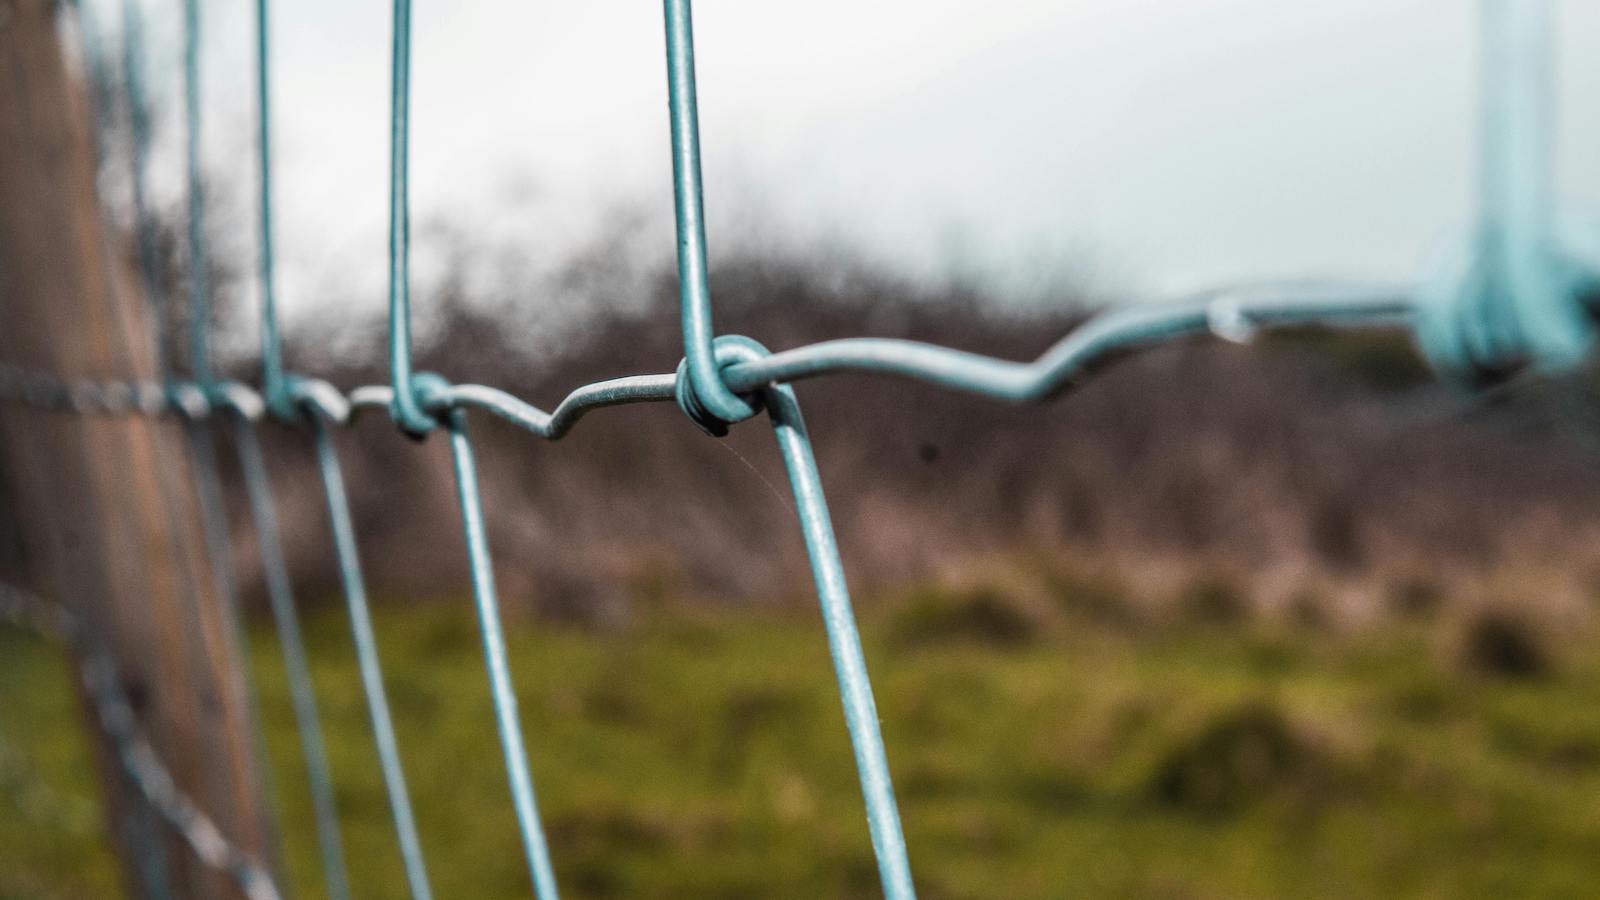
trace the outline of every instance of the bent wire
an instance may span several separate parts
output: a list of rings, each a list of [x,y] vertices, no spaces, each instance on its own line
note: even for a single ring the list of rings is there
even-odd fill
[[[1421,294],[1417,338],[1429,358],[1444,375],[1467,382],[1490,383],[1526,367],[1553,373],[1572,369],[1588,357],[1594,343],[1593,297],[1600,285],[1600,220],[1557,207],[1552,195],[1554,122],[1549,4],[1546,0],[1481,0],[1478,221],[1438,258]]]
[[[389,216],[389,350],[393,396],[392,416],[403,431],[414,436],[426,434],[438,424],[420,408],[415,396],[411,353],[409,279],[409,209],[408,196],[410,31],[411,27],[410,0],[393,0],[392,29]]]
[[[853,614],[842,563],[810,441],[792,387],[782,386],[770,389],[764,395],[790,481],[819,600],[866,807],[868,823],[885,895],[893,899],[914,897],[910,867],[864,655]]]
[[[337,809],[308,657],[281,542],[279,525],[264,456],[252,421],[242,413],[235,418],[234,440],[257,537],[263,576],[285,666],[285,672],[302,751],[329,900],[349,900],[349,878],[337,817]]]
[[[690,1],[664,0],[683,361],[674,373],[630,375],[579,386],[548,412],[491,385],[448,384],[413,371],[408,274],[409,0],[395,0],[390,117],[389,384],[340,389],[284,371],[273,279],[266,4],[257,0],[263,390],[213,379],[207,358],[204,266],[190,272],[192,381],[176,380],[162,359],[159,382],[72,380],[0,365],[0,395],[78,413],[172,413],[192,424],[226,410],[253,424],[266,406],[282,422],[310,420],[385,781],[413,897],[429,894],[387,704],[342,479],[328,427],[372,409],[387,409],[405,432],[419,437],[443,422],[450,433],[473,581],[502,743],[531,872],[542,896],[555,891],[521,744],[464,411],[482,409],[546,439],[562,438],[588,411],[608,406],[675,400],[698,426],[717,434],[766,406],[791,483],[821,607],[886,894],[911,897],[912,881],[864,659],[811,447],[790,382],[846,372],[910,378],[1007,402],[1042,401],[1082,385],[1114,360],[1175,340],[1206,335],[1241,341],[1264,329],[1305,326],[1410,328],[1435,368],[1447,374],[1566,370],[1589,355],[1600,294],[1600,241],[1551,214],[1549,163],[1548,6],[1545,0],[1483,0],[1485,37],[1480,218],[1447,269],[1406,285],[1316,281],[1244,286],[1163,304],[1114,308],[1089,318],[1033,361],[1015,361],[905,340],[862,337],[829,341],[768,353],[749,339],[716,334],[709,286]],[[149,246],[142,176],[150,127],[138,89],[137,16],[128,0],[123,61],[132,111],[135,205],[142,260]],[[191,101],[189,155],[192,267],[203,261],[196,112]],[[186,98],[198,96],[197,49],[186,43]],[[193,0],[185,0],[188,35],[198,29]],[[143,266],[148,295],[158,293]]]
[[[308,658],[280,538],[280,532],[266,464],[252,423],[262,414],[262,402],[249,409],[234,394],[235,443],[257,536],[264,578],[281,649],[305,765],[325,883],[330,900],[349,900],[349,877],[337,815],[337,809]],[[269,19],[268,0],[257,0],[255,9],[258,178],[258,273],[261,301],[260,347],[264,404],[283,417],[296,413],[285,387],[280,330],[278,324],[273,249]],[[225,385],[223,391],[236,390],[238,385]]]
[[[689,377],[694,392],[712,415],[724,421],[737,421],[754,414],[747,403],[726,386],[718,374],[711,342],[715,334],[709,285],[694,62],[692,18],[689,0],[664,0],[670,121],[682,334]]]
[[[313,410],[310,419],[317,459],[322,478],[338,564],[358,658],[358,664],[384,780],[411,897],[415,900],[430,900],[432,895],[403,770],[386,691],[342,473],[330,434],[320,414]]]
[[[1111,309],[1091,317],[1033,362],[1019,362],[913,341],[885,338],[847,338],[776,351],[769,357],[738,362],[720,370],[723,380],[743,392],[763,385],[847,373],[896,376],[1003,401],[1022,403],[1050,399],[1084,383],[1106,365],[1171,341],[1212,336],[1234,341],[1277,328],[1318,327],[1401,327],[1413,322],[1415,307],[1404,286],[1354,285],[1336,292],[1295,282],[1213,292],[1179,301]],[[149,382],[84,379],[66,380],[0,363],[0,393],[33,405],[89,414],[169,414],[204,418],[248,395],[252,404],[265,406],[265,398],[255,388],[236,382],[219,382],[208,394],[190,383],[176,382],[166,389]],[[588,412],[605,407],[674,400],[679,378],[673,372],[608,379],[574,388],[549,412],[494,386],[456,383],[438,390],[437,404],[482,409],[538,436],[553,440],[563,437]],[[288,375],[287,388],[297,405],[312,401],[328,421],[341,424],[355,412],[391,407],[394,402],[390,385],[362,385],[343,391],[325,381]],[[236,396],[218,396],[217,389],[225,384]]]
[[[502,629],[486,530],[484,525],[476,467],[463,410],[449,410],[446,415],[474,599],[481,628],[484,656],[501,744],[509,778],[511,794],[536,895],[543,900],[555,900],[559,894],[538,810],[532,776],[528,765],[506,647]]]

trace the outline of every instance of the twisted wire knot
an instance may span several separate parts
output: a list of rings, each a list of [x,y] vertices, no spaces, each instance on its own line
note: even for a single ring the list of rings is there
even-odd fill
[[[455,408],[448,395],[452,387],[451,382],[441,375],[431,372],[419,372],[414,374],[411,380],[412,393],[417,407],[421,409],[437,427],[441,425],[448,425]],[[419,439],[425,436],[425,433],[411,435]]]
[[[444,423],[439,414],[447,412],[451,405],[443,396],[451,387],[450,382],[438,374],[429,372],[415,372],[406,377],[397,379],[390,400],[390,414],[402,433],[415,441],[422,441],[434,430]]]
[[[297,395],[296,379],[304,380],[303,377],[283,372],[274,376],[269,374],[263,385],[261,393],[265,411],[281,421],[297,421],[303,413],[300,399]]]
[[[416,441],[422,441],[434,430],[446,423],[453,405],[447,395],[453,385],[440,374],[429,372],[417,372],[395,384],[390,400],[390,413],[403,434]],[[409,403],[402,401],[403,391],[409,387]]]
[[[1596,339],[1595,304],[1600,297],[1600,229],[1594,221],[1582,222],[1570,217],[1562,220],[1551,242],[1532,264],[1508,262],[1492,250],[1492,236],[1484,228],[1447,248],[1423,283],[1418,296],[1415,336],[1424,355],[1441,374],[1472,386],[1489,386],[1526,371],[1553,373],[1574,369],[1588,357]]]
[[[729,419],[714,414],[697,394],[685,359],[680,361],[675,374],[674,395],[677,405],[703,432],[714,437],[726,436],[731,425],[755,416],[764,408],[764,402],[760,392],[748,392],[734,395],[742,406],[737,417]],[[770,351],[757,341],[741,335],[725,335],[713,339],[713,352],[719,373],[730,366],[771,356]]]

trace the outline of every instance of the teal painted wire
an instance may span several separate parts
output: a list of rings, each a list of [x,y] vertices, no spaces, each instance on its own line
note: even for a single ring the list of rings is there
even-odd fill
[[[282,341],[278,322],[274,262],[273,208],[272,197],[270,73],[268,0],[256,0],[256,65],[258,161],[259,269],[261,300],[260,352],[263,371],[263,391],[267,405],[282,417],[292,417],[295,412],[287,396],[282,356]]]
[[[510,788],[536,895],[543,900],[555,900],[559,894],[538,811],[532,776],[528,764],[500,618],[492,565],[481,507],[479,483],[463,410],[452,410],[447,420],[471,575],[472,588],[482,632],[485,659],[500,739],[509,777]]]
[[[185,429],[194,465],[196,493],[207,562],[213,578],[215,596],[230,657],[241,662],[231,674],[229,687],[238,700],[236,707],[245,719],[240,725],[250,736],[259,762],[248,774],[263,802],[274,796],[255,690],[233,568],[215,444],[208,428],[202,422],[190,421]],[[200,156],[200,30],[198,0],[184,0],[184,93],[187,176],[191,373],[203,391],[211,387],[213,378],[209,350],[209,257],[205,238],[202,163]],[[263,842],[270,846],[279,832],[271,820],[272,803],[262,802],[258,808],[261,819],[258,823]]]
[[[1236,342],[1277,327],[1396,328],[1416,326],[1416,286],[1315,282],[1238,286],[1173,302],[1112,308],[1093,316],[1033,361],[1011,361],[914,341],[879,338],[848,338],[795,347],[762,358],[737,360],[721,369],[722,381],[739,391],[756,390],[769,384],[848,373],[894,376],[1007,402],[1026,403],[1053,398],[1085,384],[1112,363],[1167,342],[1212,335]],[[482,409],[545,439],[561,439],[590,411],[604,407],[673,400],[686,381],[671,373],[619,377],[576,387],[548,412],[498,388],[473,383],[438,387],[429,407]],[[159,414],[168,411],[203,418],[217,405],[238,405],[237,399],[205,392],[189,382],[173,382],[166,391],[145,382],[69,382],[0,365],[0,394],[45,406],[82,412]],[[322,380],[289,376],[288,389],[296,403],[309,403],[342,424],[354,411],[392,408],[394,392],[389,385],[361,385],[345,394]],[[265,401],[246,386],[226,382],[223,386],[261,406]]]
[[[674,182],[681,325],[689,375],[695,396],[716,419],[732,423],[751,416],[755,411],[720,380],[711,343],[715,335],[708,277],[690,0],[664,0],[671,136]]]
[[[124,93],[129,119],[129,145],[134,234],[137,251],[141,301],[147,312],[146,321],[159,324],[161,317],[156,298],[161,294],[159,280],[160,262],[155,243],[155,228],[150,214],[147,190],[147,172],[151,130],[149,113],[144,86],[142,50],[143,44],[143,25],[138,0],[124,0],[122,7],[122,70]],[[158,325],[153,324],[151,338],[157,378],[164,385],[172,379],[165,339]]]
[[[411,15],[409,0],[394,0],[390,147],[391,151],[389,275],[389,349],[392,385],[394,389],[392,415],[401,428],[412,435],[426,434],[437,424],[419,405],[414,394],[409,301],[409,205],[408,188],[409,90]]]
[[[200,122],[199,20],[198,0],[184,0],[184,69],[186,172],[187,176],[190,316],[190,365],[195,381],[205,387],[211,380],[209,344],[208,278],[205,248]]]
[[[337,810],[308,660],[279,536],[279,528],[264,459],[253,427],[244,417],[235,418],[236,443],[260,547],[263,572],[279,638],[311,796],[326,886],[330,900],[348,900],[350,895],[348,872],[338,825]],[[258,129],[259,274],[261,291],[261,348],[264,402],[283,418],[296,416],[286,383],[277,313],[273,257],[268,0],[256,0],[256,74]]]
[[[158,842],[158,819],[148,800],[135,790],[125,792],[135,798],[124,811],[121,818],[128,845],[134,848],[137,857],[132,863],[142,891],[141,897],[165,900],[174,896],[171,880],[167,870],[165,855]]]
[[[1488,320],[1471,322],[1479,326],[1470,337],[1485,357],[1503,357],[1516,354],[1521,341],[1515,310],[1519,300],[1550,288],[1546,255],[1550,247],[1549,123],[1548,72],[1544,57],[1548,42],[1545,0],[1483,0],[1484,41],[1481,91],[1484,110],[1480,118],[1482,253],[1487,266],[1488,289],[1504,291],[1512,302],[1493,306],[1499,328],[1487,329]]]
[[[479,406],[548,438],[560,437],[586,409],[621,403],[687,398],[706,420],[734,421],[751,413],[735,392],[764,390],[795,491],[858,763],[885,888],[892,896],[910,896],[911,882],[865,667],[814,462],[792,394],[775,383],[845,371],[892,374],[1006,400],[1038,400],[1081,383],[1103,364],[1125,353],[1187,336],[1212,332],[1230,337],[1263,327],[1321,322],[1390,324],[1409,319],[1413,306],[1410,291],[1301,291],[1300,296],[1220,295],[1173,306],[1118,309],[1095,318],[1033,362],[1018,363],[907,341],[856,339],[824,342],[775,354],[737,358],[719,371],[712,343],[714,334],[708,288],[688,0],[666,0],[666,15],[685,359],[684,376],[638,376],[581,387],[549,414],[491,387],[472,385],[449,387],[443,394],[445,407]],[[1538,156],[1539,143],[1510,139],[1497,150],[1491,136],[1538,129],[1537,95],[1509,85],[1506,104],[1488,97],[1490,144],[1486,146],[1485,242],[1482,259],[1511,282],[1513,299],[1539,293],[1514,287],[1547,248],[1540,244],[1542,171],[1524,164]],[[406,429],[419,433],[435,425],[416,398],[410,359],[406,258],[406,96],[409,61],[409,3],[396,0],[391,202],[391,357],[394,387],[387,400]],[[1491,353],[1521,348],[1539,324],[1496,304],[1488,317],[1468,323],[1468,342]],[[1512,16],[1507,37],[1537,35],[1534,5],[1489,7]],[[1516,51],[1510,68],[1528,74],[1528,54]],[[363,405],[357,395],[376,396],[368,387],[352,393],[349,404]],[[1557,354],[1562,347],[1534,347],[1536,353]],[[1572,332],[1565,320],[1551,333]],[[407,406],[418,415],[407,423]]]
[[[1551,173],[1553,132],[1550,13],[1548,0],[1484,0],[1485,43],[1483,135],[1482,208],[1486,246],[1482,251],[1491,271],[1489,288],[1507,291],[1509,302],[1492,306],[1502,314],[1497,333],[1516,335],[1514,345],[1507,348],[1492,335],[1477,335],[1478,343],[1491,345],[1491,353],[1502,357],[1518,355],[1533,347],[1536,355],[1559,368],[1574,364],[1588,352],[1588,335],[1577,318],[1582,314],[1564,293],[1556,270]]]
[[[1549,372],[1569,370],[1587,358],[1595,341],[1594,315],[1589,297],[1600,282],[1600,250],[1596,250],[1595,223],[1555,215],[1552,180],[1554,120],[1549,0],[1480,0],[1481,17],[1479,215],[1473,234],[1439,260],[1419,299],[1418,342],[1439,371],[1469,384],[1493,383],[1528,368]]]
[[[1547,58],[1549,40],[1548,5],[1544,0],[1482,0],[1484,29],[1482,78],[1483,114],[1480,118],[1482,166],[1480,203],[1490,252],[1499,266],[1535,268],[1548,243],[1551,213],[1550,156],[1550,75]]]
[[[330,434],[318,413],[309,417],[326,498],[338,563],[352,628],[360,672],[380,762],[411,897],[415,900],[431,900],[432,896],[403,771],[386,692],[342,474]]]
[[[812,448],[792,387],[779,386],[764,393],[790,481],[819,599],[865,803],[870,832],[885,896],[894,900],[915,897],[908,857],[870,682],[839,553]]]
[[[901,900],[915,896],[907,852],[867,668],[839,552],[812,447],[792,386],[770,385],[761,395],[771,418],[790,483],[826,631],[865,804],[870,833],[886,898]],[[722,336],[715,342],[716,361],[723,366],[753,362],[769,355],[767,350],[754,340],[740,336]],[[699,424],[711,431],[688,391],[678,394],[679,405]]]
[[[245,417],[235,418],[235,446],[238,454],[260,552],[263,575],[278,635],[304,760],[329,900],[350,900],[348,871],[338,824],[337,809],[308,658],[280,537],[280,529],[265,461],[254,427]]]
[[[880,374],[910,378],[969,393],[1014,402],[1027,402],[1049,398],[1081,383],[1099,367],[1137,350],[1187,337],[1221,333],[1224,324],[1250,331],[1266,328],[1311,325],[1389,325],[1407,322],[1411,307],[1405,287],[1313,283],[1246,287],[1216,292],[1172,303],[1126,306],[1101,313],[1082,324],[1032,362],[1015,362],[908,340],[877,338],[850,338],[820,342],[756,359],[738,361],[720,370],[720,379],[734,391],[749,391],[769,384],[844,372]]]

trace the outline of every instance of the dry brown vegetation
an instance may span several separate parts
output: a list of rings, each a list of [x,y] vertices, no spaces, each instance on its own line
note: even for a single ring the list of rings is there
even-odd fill
[[[1434,383],[1399,333],[1275,335],[1248,347],[1203,341],[1168,347],[1120,363],[1070,395],[1045,405],[1013,406],[902,381],[844,375],[799,386],[850,576],[866,603],[921,583],[969,579],[972,571],[1001,572],[1024,593],[1064,580],[1115,579],[1147,609],[1101,612],[1112,617],[1181,615],[1225,621],[1261,610],[1334,624],[1528,601],[1555,617],[1583,613],[1600,577],[1597,463],[1586,386],[1576,381],[1528,386],[1490,398],[1471,398]],[[625,621],[636,604],[672,599],[773,603],[806,601],[810,584],[769,429],[751,421],[720,442],[702,435],[671,405],[600,411],[558,443],[543,442],[481,414],[473,419],[499,576],[510,606],[599,622]],[[987,315],[979,298],[959,291],[930,292],[846,267],[842,275],[819,263],[747,258],[714,272],[720,331],[752,335],[775,349],[827,337],[864,334],[916,338],[1016,359],[1031,358],[1072,327],[1081,312]],[[459,381],[489,381],[546,406],[582,382],[636,371],[670,371],[680,357],[672,276],[662,272],[642,309],[596,315],[555,341],[518,327],[514,314],[457,299],[435,300],[424,364]],[[396,441],[390,423],[374,417],[341,438],[369,576],[380,598],[458,596],[465,588],[464,562],[444,441]],[[293,567],[312,596],[330,592],[335,574],[304,437],[288,429],[267,429]],[[341,385],[384,379],[378,364],[347,360],[330,378]],[[236,542],[247,567],[252,556],[247,531]],[[521,349],[532,343],[550,348],[537,359]]]

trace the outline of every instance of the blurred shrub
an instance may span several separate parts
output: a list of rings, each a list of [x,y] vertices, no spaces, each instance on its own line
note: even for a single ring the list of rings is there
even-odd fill
[[[1287,601],[1286,610],[1289,620],[1294,626],[1309,630],[1320,630],[1326,627],[1330,621],[1329,600],[1320,592],[1311,588],[1303,588],[1294,592]]]
[[[1412,575],[1395,580],[1390,586],[1388,594],[1388,605],[1391,611],[1405,617],[1416,618],[1431,616],[1441,608],[1445,598],[1443,589],[1439,582],[1427,576]]]
[[[1178,742],[1155,766],[1148,781],[1151,794],[1160,803],[1199,812],[1222,813],[1242,809],[1291,784],[1314,785],[1327,781],[1324,756],[1287,718],[1274,703],[1258,700],[1218,713],[1195,734]]]
[[[1207,573],[1189,582],[1180,592],[1178,598],[1178,608],[1186,620],[1197,624],[1216,625],[1236,625],[1244,622],[1251,610],[1250,600],[1244,587],[1237,579],[1223,573]]]
[[[915,592],[895,615],[889,629],[892,640],[903,647],[912,647],[967,643],[1002,649],[1015,649],[1031,644],[1039,638],[1045,624],[1035,611],[1026,608],[1014,597],[993,586],[962,588],[931,586]]]
[[[1065,568],[1052,571],[1045,578],[1046,589],[1061,610],[1075,619],[1098,624],[1125,626],[1137,624],[1140,615],[1130,601],[1130,592],[1127,585],[1110,574],[1086,572],[1078,569]]]
[[[1509,608],[1497,607],[1478,612],[1466,621],[1459,637],[1458,660],[1465,669],[1482,674],[1510,678],[1530,678],[1545,675],[1553,668],[1553,659],[1547,635],[1528,615]]]
[[[1433,382],[1432,372],[1418,354],[1410,338],[1402,333],[1385,331],[1343,331],[1322,327],[1310,327],[1279,332],[1274,335],[1275,341],[1293,344],[1314,344],[1318,350],[1331,356],[1347,374],[1369,389],[1381,392],[1396,392],[1418,387]]]

